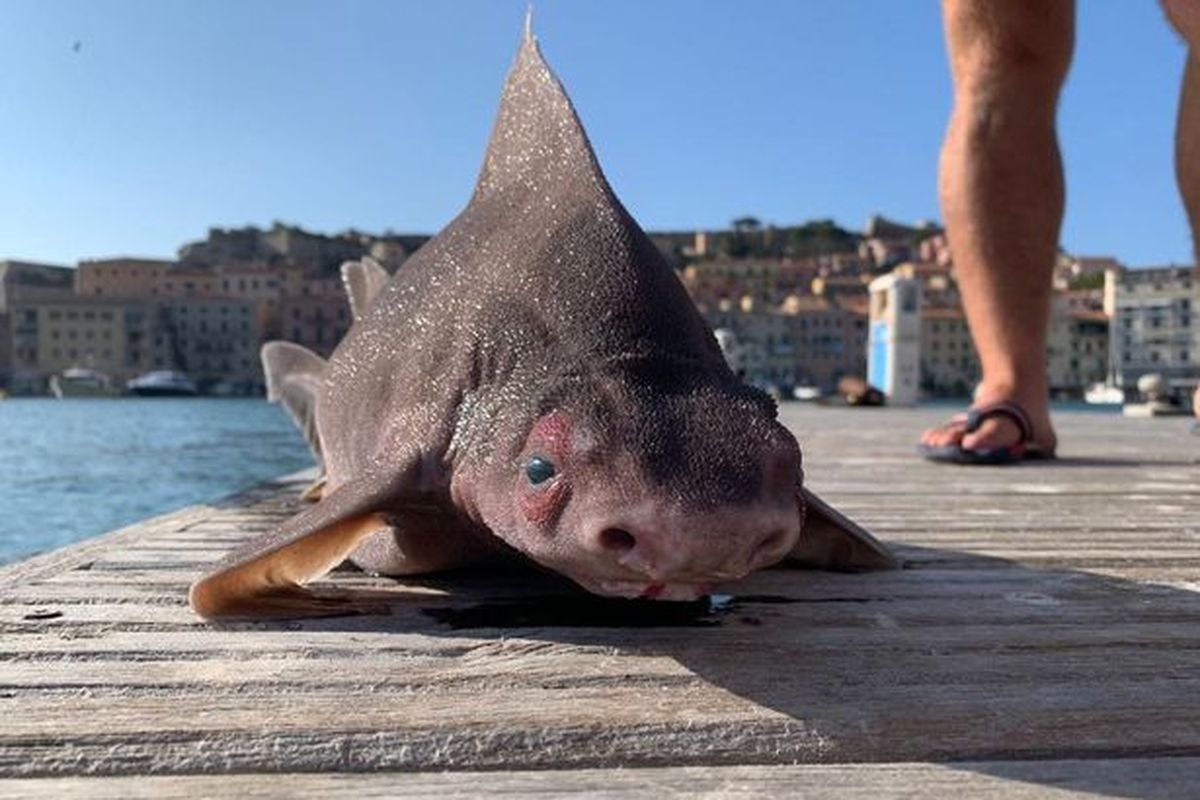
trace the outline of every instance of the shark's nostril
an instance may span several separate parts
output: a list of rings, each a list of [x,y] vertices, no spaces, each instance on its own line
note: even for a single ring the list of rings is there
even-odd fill
[[[604,549],[620,555],[630,552],[636,545],[636,539],[630,532],[617,528],[606,528],[600,532],[599,541]]]

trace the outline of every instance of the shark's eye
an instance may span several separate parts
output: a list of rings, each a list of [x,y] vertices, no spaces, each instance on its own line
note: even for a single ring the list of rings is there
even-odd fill
[[[535,456],[528,461],[525,468],[526,476],[530,482],[535,485],[541,484],[553,477],[556,473],[556,469],[553,463],[543,458]]]

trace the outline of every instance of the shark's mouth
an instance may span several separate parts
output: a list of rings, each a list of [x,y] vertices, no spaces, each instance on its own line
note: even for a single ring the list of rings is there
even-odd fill
[[[589,580],[578,578],[572,578],[591,593],[603,596],[633,599],[645,599],[688,602],[696,600],[709,594],[715,589],[716,584],[710,581],[700,582],[655,582],[647,580]]]

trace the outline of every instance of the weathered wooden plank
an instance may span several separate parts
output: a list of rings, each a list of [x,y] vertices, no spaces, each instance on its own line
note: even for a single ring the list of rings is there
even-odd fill
[[[597,800],[637,797],[754,799],[766,797],[790,797],[859,799],[972,797],[982,800],[1053,800],[1087,797],[1191,798],[1200,772],[1200,758],[1141,758],[1137,759],[967,762],[948,765],[911,763],[842,765],[689,767],[523,771],[365,774],[338,772],[324,774],[272,773],[213,776],[0,780],[0,797],[58,800],[63,797],[141,799],[213,797],[264,798],[306,796],[333,798],[424,798],[454,800],[487,796],[520,798],[569,796]]]
[[[87,661],[85,669],[77,660],[6,662],[0,689],[31,703],[40,695],[62,694],[86,686],[92,695],[135,695],[139,689],[162,693],[165,687],[177,687],[181,693],[220,692],[231,686],[242,692],[269,692],[280,686],[299,696],[303,691],[345,686],[391,687],[390,691],[443,684],[459,686],[470,680],[508,681],[514,684],[568,687],[589,681],[701,680],[679,660],[666,654],[614,652],[544,642],[516,641],[504,650],[476,648],[462,653],[358,653],[351,657],[323,652],[269,652],[256,659],[226,657],[132,661],[119,657]],[[806,688],[826,683],[842,686],[899,685],[936,691],[941,687],[968,684],[994,686],[1036,682],[1046,684],[1092,683],[1113,674],[1113,663],[1120,663],[1120,681],[1130,682],[1200,675],[1200,648],[1175,650],[1167,660],[1160,650],[1132,645],[1114,645],[1100,648],[1021,651],[967,652],[951,655],[938,651],[870,651],[855,655],[857,670],[846,675],[824,666],[805,675]]]
[[[810,598],[787,586],[787,594],[759,594],[754,588],[771,584],[756,582],[733,585],[745,593],[729,595],[728,609],[696,619],[700,622],[730,625],[776,625],[798,630],[845,627],[859,628],[876,624],[882,614],[892,626],[1027,625],[1051,622],[1057,625],[1100,625],[1120,623],[1188,622],[1195,619],[1197,602],[1186,592],[1128,592],[1109,598],[1077,591],[1023,591],[1028,585],[1001,595],[981,597],[977,592],[959,591],[956,596],[972,602],[947,602],[955,594],[935,592],[923,597],[894,597],[885,586],[858,587],[856,592],[842,592],[842,596]],[[181,595],[173,601],[142,604],[93,602],[70,605],[43,602],[37,606],[0,604],[0,633],[21,634],[101,635],[118,629],[172,631],[201,629],[202,625],[186,606]],[[469,607],[447,602],[444,594],[397,592],[396,619],[385,622],[389,628],[428,632],[431,622],[422,615]],[[423,603],[419,609],[410,608],[416,602]]]
[[[732,696],[717,706],[730,712],[714,722],[707,709],[713,695],[674,685],[666,689],[633,689],[604,698],[623,702],[603,708],[594,691],[576,689],[577,702],[557,701],[535,691],[507,690],[488,700],[497,703],[487,723],[469,711],[479,693],[429,694],[419,708],[359,699],[354,705],[333,697],[304,701],[308,714],[282,696],[269,703],[249,699],[237,705],[244,718],[236,728],[218,726],[203,703],[187,703],[173,712],[194,717],[185,730],[116,724],[111,730],[58,733],[64,720],[90,707],[65,709],[42,730],[22,737],[6,736],[0,751],[0,770],[4,775],[121,774],[279,770],[281,760],[297,771],[565,768],[605,766],[710,765],[737,763],[791,763],[1010,758],[1139,757],[1196,753],[1198,744],[1194,717],[1179,707],[1147,709],[1155,718],[1154,731],[1144,724],[1143,694],[1131,693],[1122,712],[1098,715],[1084,707],[1062,702],[1063,691],[1048,691],[995,702],[969,715],[949,708],[940,716],[913,724],[908,716],[914,705],[900,703],[893,716],[862,719],[846,704],[817,707],[803,716],[738,705]],[[549,728],[529,704],[547,702],[570,722]],[[1050,703],[1038,718],[1009,713],[1017,704]],[[128,704],[136,711],[157,714],[159,707],[140,698]],[[350,706],[352,719],[336,723]],[[218,711],[233,704],[216,699]]]

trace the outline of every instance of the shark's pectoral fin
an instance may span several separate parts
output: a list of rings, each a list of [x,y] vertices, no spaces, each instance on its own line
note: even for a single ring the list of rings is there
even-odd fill
[[[380,606],[375,598],[366,603],[360,595],[319,592],[304,588],[304,584],[331,571],[370,535],[390,526],[380,510],[405,494],[410,474],[393,474],[392,478],[370,477],[346,483],[272,531],[254,539],[225,558],[214,571],[192,585],[188,599],[194,611],[205,619],[309,617],[368,612]]]
[[[318,355],[299,345],[290,342],[274,341],[263,345],[261,356],[267,388],[267,400],[282,404],[303,434],[319,464],[324,463],[316,418],[317,400],[327,362]]]
[[[362,318],[369,305],[390,280],[390,276],[379,263],[370,258],[364,258],[360,261],[349,261],[342,264],[341,275],[349,300],[353,319],[357,321]]]
[[[371,513],[353,516],[311,533],[300,535],[296,540],[265,554],[232,564],[207,576],[193,585],[189,597],[192,608],[200,616],[207,619],[316,617],[383,611],[377,602],[363,603],[363,599],[352,594],[312,590],[302,585],[324,574],[342,561],[369,535],[385,527],[387,523],[380,515]]]
[[[842,571],[853,571],[900,568],[901,563],[889,550],[865,529],[835,509],[808,489],[803,489],[807,512],[798,543],[786,559],[803,566]]]
[[[307,502],[319,502],[322,498],[326,490],[327,480],[323,475],[307,486],[301,495],[301,499]]]

